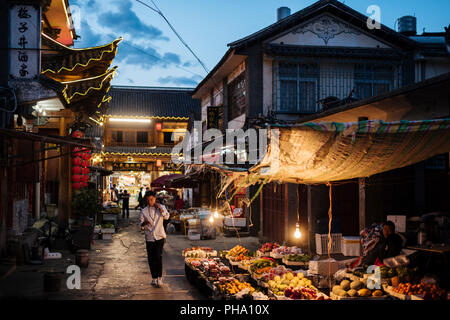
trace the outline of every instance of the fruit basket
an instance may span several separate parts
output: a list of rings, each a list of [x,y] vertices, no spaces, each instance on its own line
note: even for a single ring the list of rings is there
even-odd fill
[[[309,266],[309,262],[311,259],[311,257],[309,255],[305,254],[304,255],[298,254],[292,254],[290,255],[284,256],[282,259],[282,263],[289,266]]]

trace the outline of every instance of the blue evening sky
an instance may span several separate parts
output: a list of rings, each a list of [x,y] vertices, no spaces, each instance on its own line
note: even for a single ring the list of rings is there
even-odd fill
[[[207,74],[187,49],[181,43],[163,19],[156,13],[134,0],[69,0],[74,16],[76,31],[81,37],[75,44],[76,48],[99,45],[110,42],[116,37],[123,36],[124,40],[119,46],[118,54],[113,64],[119,66],[118,73],[112,83],[118,85],[194,87]],[[294,13],[314,3],[313,0],[153,0],[184,39],[210,70],[217,64],[227,50],[227,44],[257,31],[275,22],[277,7],[286,6]],[[420,35],[425,27],[426,32],[444,32],[444,26],[450,25],[450,0],[344,0],[345,4],[366,15],[368,6],[377,4],[381,10],[381,23],[393,29],[397,18],[406,15],[415,15],[418,21],[417,30]],[[141,0],[152,6],[151,0]]]

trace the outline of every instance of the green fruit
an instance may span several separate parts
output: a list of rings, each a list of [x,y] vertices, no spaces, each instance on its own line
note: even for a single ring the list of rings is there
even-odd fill
[[[338,285],[334,285],[336,286],[333,286],[332,291],[333,293],[338,294],[339,291],[343,289]]]
[[[348,291],[350,288],[350,281],[348,280],[343,280],[340,285],[340,286],[343,290]]]
[[[358,294],[356,290],[352,289],[348,291],[347,294],[351,297],[356,297]]]
[[[354,281],[350,283],[350,288],[355,290],[359,290],[363,288],[364,286],[363,282],[359,281]]]
[[[348,295],[346,291],[341,289],[339,290],[337,295],[341,297],[348,297]]]

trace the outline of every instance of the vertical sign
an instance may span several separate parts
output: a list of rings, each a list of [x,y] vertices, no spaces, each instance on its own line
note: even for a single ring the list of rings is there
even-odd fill
[[[20,80],[25,79],[32,79],[39,75],[40,68],[41,18],[40,6],[26,5],[12,5],[10,8],[10,23],[9,46],[10,50],[9,59],[9,72],[11,78]]]
[[[207,108],[207,129],[213,129],[211,128],[218,129],[219,129],[219,107],[209,106]]]

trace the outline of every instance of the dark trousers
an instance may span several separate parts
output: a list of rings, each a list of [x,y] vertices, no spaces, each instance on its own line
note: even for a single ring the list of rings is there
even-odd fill
[[[147,241],[146,244],[148,260],[149,265],[151,274],[153,279],[160,277],[162,277],[162,258],[163,248],[165,241],[165,239],[161,239],[153,242]]]
[[[125,200],[122,204],[122,217],[125,218],[125,212],[128,219],[129,217],[129,202],[125,202]]]

